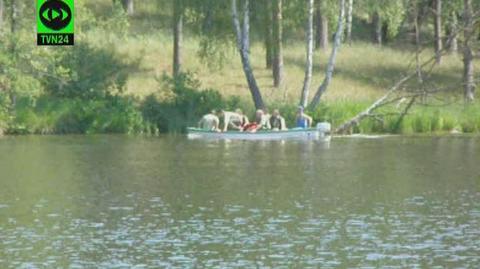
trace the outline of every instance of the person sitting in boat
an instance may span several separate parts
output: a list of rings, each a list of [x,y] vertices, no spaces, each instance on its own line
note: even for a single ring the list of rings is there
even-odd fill
[[[283,130],[287,130],[286,123],[285,125],[285,120],[280,114],[279,110],[278,109],[274,109],[276,110],[273,110],[272,115],[269,120],[270,125],[272,129],[272,130],[276,131]]]
[[[218,113],[214,110],[211,111],[211,112],[203,116],[199,122],[198,123],[198,128],[205,130],[212,131],[220,131],[219,126],[220,121],[218,116],[216,114]]]
[[[311,128],[313,121],[312,117],[311,117],[304,113],[304,109],[301,105],[298,109],[296,116],[296,128],[301,128],[305,129],[307,128]]]
[[[220,112],[220,116],[223,117],[223,127],[222,131],[225,132],[229,129],[237,130],[242,132],[243,128],[242,123],[244,119],[243,115],[240,114],[236,112],[233,112],[221,110]]]
[[[243,131],[244,127],[250,123],[248,118],[243,112],[241,109],[237,108],[234,112],[240,115],[241,115],[241,130],[239,131]]]
[[[256,111],[256,117],[255,122],[253,122],[249,124],[244,127],[244,130],[250,132],[255,132],[259,130],[267,130],[271,129],[270,123],[269,118],[270,120],[270,115],[264,112],[265,111],[260,109]]]

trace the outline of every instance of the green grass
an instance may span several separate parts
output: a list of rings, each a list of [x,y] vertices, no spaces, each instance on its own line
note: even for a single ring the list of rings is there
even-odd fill
[[[112,97],[100,100],[88,100],[65,98],[57,98],[46,96],[42,96],[34,102],[28,99],[20,99],[15,106],[14,114],[5,131],[8,134],[66,134],[113,133],[123,133],[127,134],[138,133],[152,133],[157,131],[150,124],[144,121],[139,109],[130,98]]]
[[[324,97],[326,102],[340,100],[371,101],[379,96],[397,80],[412,69],[414,61],[413,46],[406,45],[390,44],[381,48],[362,39],[350,45],[343,45],[339,52],[333,81]],[[155,78],[165,72],[172,73],[172,41],[170,7],[148,1],[136,3],[136,13],[130,20],[130,38],[117,42],[118,50],[129,55],[133,58],[142,57],[141,69],[130,77],[126,92],[142,98],[159,90]],[[235,48],[233,37],[221,49],[226,51],[223,68],[209,68],[209,64],[202,61],[198,56],[201,41],[196,34],[188,31],[193,27],[186,21],[183,46],[183,70],[194,73],[201,82],[203,88],[212,88],[218,90],[224,96],[236,95],[248,99],[250,97],[239,56]],[[265,53],[259,36],[252,35],[251,60],[256,78],[267,103],[275,103],[282,102],[297,103],[299,99],[304,77],[305,53],[304,35],[300,32],[288,37],[284,44],[285,84],[279,89],[273,88],[272,71],[265,68]],[[438,67],[431,76],[439,85],[446,87],[461,95],[462,60],[460,56],[451,55],[444,58],[442,65]],[[330,52],[315,51],[314,65],[311,97],[322,81]],[[111,1],[104,0],[90,1],[86,4],[100,15],[111,8]],[[353,35],[368,36],[369,26],[361,24]],[[426,59],[433,55],[432,49],[426,49],[421,58]]]
[[[367,118],[363,122],[352,131],[359,133],[383,133],[402,134],[439,133],[437,134],[456,132],[471,133],[480,131],[480,104],[473,104],[468,106],[460,105],[452,105],[448,107],[438,107],[424,106],[420,105],[415,107],[399,122],[400,116],[391,113],[395,111],[391,109],[379,110],[379,118]],[[362,105],[352,101],[351,103],[343,103],[333,102],[333,104],[329,104],[328,108],[323,110],[319,110],[318,113],[322,118],[317,117],[317,121],[323,118],[329,119],[336,128],[337,123],[341,123],[350,118],[357,113]]]

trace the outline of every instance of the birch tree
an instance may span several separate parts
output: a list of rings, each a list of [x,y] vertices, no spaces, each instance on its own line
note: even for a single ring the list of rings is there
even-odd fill
[[[243,70],[246,77],[250,92],[251,92],[252,98],[257,109],[261,109],[265,108],[262,96],[252,70],[249,57],[249,30],[250,26],[249,19],[249,0],[244,0],[243,13],[243,27],[240,24],[237,8],[237,0],[231,0],[232,15],[233,23],[236,36],[237,46],[241,59],[242,63]]]
[[[134,0],[122,0],[122,4],[127,14],[131,16],[132,15],[134,14]]]
[[[474,99],[475,84],[474,79],[474,67],[473,58],[472,41],[475,37],[473,36],[474,32],[474,21],[472,11],[472,0],[464,0],[464,11],[463,16],[464,22],[464,26],[463,33],[464,31],[463,42],[463,61],[464,65],[463,70],[464,96],[466,103],[472,102]]]
[[[283,58],[283,47],[282,42],[283,37],[282,16],[282,0],[274,0],[273,3],[273,68],[272,72],[273,72],[274,87],[279,87],[282,85],[284,77]]]
[[[314,0],[307,0],[307,11],[308,15],[306,27],[306,40],[307,46],[306,55],[306,59],[305,76],[301,95],[300,104],[303,108],[307,105],[312,76],[313,58],[313,22],[314,4]]]
[[[346,25],[347,23],[346,32],[346,38],[345,42],[349,44],[351,44],[352,40],[351,33],[352,35],[352,27],[353,9],[353,0],[348,0],[347,20]]]
[[[338,17],[338,27],[335,35],[335,39],[334,44],[327,67],[325,77],[322,83],[318,89],[314,97],[309,105],[309,108],[314,109],[317,107],[323,94],[325,93],[329,85],[333,75],[335,64],[336,57],[339,49],[341,45],[342,35],[343,35],[345,11],[345,0],[340,0],[340,13]]]

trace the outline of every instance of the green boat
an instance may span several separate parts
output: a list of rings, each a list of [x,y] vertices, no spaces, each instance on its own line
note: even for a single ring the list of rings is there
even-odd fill
[[[318,123],[316,128],[311,128],[305,129],[301,128],[297,128],[286,130],[277,131],[269,130],[262,130],[255,132],[246,132],[234,131],[220,132],[205,130],[197,128],[187,128],[187,134],[189,139],[215,139],[238,140],[330,140],[331,124],[324,122],[326,123]]]

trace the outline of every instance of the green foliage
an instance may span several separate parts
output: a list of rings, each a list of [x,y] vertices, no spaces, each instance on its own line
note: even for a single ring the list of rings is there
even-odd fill
[[[224,65],[228,60],[229,53],[233,47],[227,40],[219,39],[206,36],[207,37],[202,37],[199,43],[199,49],[197,54],[201,61],[207,65],[210,70],[215,71],[221,70],[224,66]]]
[[[366,118],[357,126],[353,130],[354,133],[390,133],[394,134],[431,133],[442,133],[457,130],[467,133],[476,132],[480,131],[480,104],[473,104],[466,107],[459,105],[453,105],[448,107],[440,108],[424,106],[419,106],[413,109],[400,121],[400,111],[391,107],[383,108],[375,113],[379,116]],[[324,102],[314,111],[307,112],[313,117],[315,122],[321,122],[326,121],[331,123],[336,127],[355,116],[369,106],[369,102],[340,101],[335,102]],[[296,110],[296,106],[290,105],[278,105],[271,108],[280,108],[282,114],[286,119],[288,125],[293,127]]]
[[[150,128],[149,124],[144,122],[141,114],[135,104],[133,99],[129,97],[114,96],[101,100],[87,100],[76,98],[54,98],[47,96],[43,96],[34,103],[24,97],[17,101],[15,117],[8,128],[6,133],[15,134],[59,134],[76,133],[80,134],[97,133],[152,133],[156,130]]]
[[[106,45],[117,42],[120,39],[126,38],[129,32],[130,24],[128,17],[119,1],[114,1],[112,6],[103,12],[99,13],[93,8],[87,6],[86,1],[75,1],[75,8],[76,12],[75,17],[75,34],[77,40],[87,41],[92,44],[101,44]]]
[[[7,92],[10,97],[25,97],[34,98],[42,93],[42,89],[39,76],[34,70],[35,63],[37,62],[38,56],[35,46],[28,37],[26,33],[23,32],[16,35],[6,34],[4,40],[0,42],[0,90]]]
[[[408,1],[402,1],[380,0],[367,0],[359,2],[357,14],[363,12],[370,15],[376,12],[380,15],[383,23],[387,25],[387,37],[391,39],[395,38],[398,34],[401,26],[405,19],[407,13],[407,9]]]
[[[467,133],[472,133],[480,131],[480,106],[478,105],[470,105],[466,107],[461,111],[461,117],[459,121],[461,131]]]
[[[351,118],[363,110],[368,104],[358,102],[342,101],[332,103],[322,103],[316,110],[312,112],[311,116],[313,117],[315,121],[320,122],[326,121],[331,123],[332,125],[337,126],[341,124],[347,120]]]
[[[200,90],[200,85],[199,81],[193,78],[192,74],[184,73],[176,77],[171,77],[165,74],[159,80],[161,86],[160,93],[162,97],[161,99],[153,95],[147,97],[142,105],[142,109],[143,115],[146,120],[155,124],[161,132],[180,132],[185,130],[189,126],[194,126],[202,115],[213,109],[223,107],[226,103],[218,91],[209,89],[205,90]]]
[[[388,25],[387,32],[387,38],[391,39],[395,38],[399,32],[399,30],[405,18],[406,12],[406,8],[403,1],[384,1],[381,10],[380,8],[380,13],[384,21]]]
[[[122,91],[126,83],[130,73],[137,69],[138,62],[130,62],[127,57],[121,54],[117,53],[115,49],[103,47],[98,48],[80,41],[75,47],[70,49],[61,51],[52,58],[53,62],[49,66],[47,71],[49,75],[44,78],[45,87],[50,95],[58,97],[93,99],[107,97],[111,92]]]
[[[2,135],[7,127],[10,121],[9,109],[10,105],[10,101],[7,95],[4,91],[0,91],[0,135]]]

